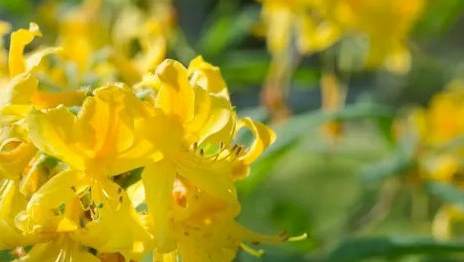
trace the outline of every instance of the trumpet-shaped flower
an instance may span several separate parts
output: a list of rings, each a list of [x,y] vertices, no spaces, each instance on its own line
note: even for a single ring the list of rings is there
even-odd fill
[[[94,96],[87,98],[77,116],[64,107],[41,111],[32,112],[28,119],[31,140],[41,151],[59,159],[70,166],[71,170],[66,170],[56,175],[44,184],[32,197],[23,216],[21,225],[25,231],[70,233],[72,239],[98,249],[101,252],[119,252],[129,258],[144,251],[144,245],[149,238],[143,227],[124,190],[111,180],[111,177],[141,166],[150,156],[153,146],[144,138],[148,120],[157,121],[150,115],[150,111],[143,102],[137,100],[128,88],[111,85],[95,90]],[[118,217],[118,222],[112,219]]]
[[[158,254],[164,254],[172,252],[182,244],[186,244],[184,237],[180,237],[176,230],[185,226],[184,222],[175,221],[179,216],[175,214],[175,202],[173,197],[176,181],[182,180],[192,185],[191,190],[197,190],[204,193],[206,199],[210,198],[214,200],[216,208],[226,213],[229,220],[232,224],[240,209],[235,190],[234,181],[247,175],[249,166],[261,153],[268,146],[274,141],[275,135],[269,128],[248,118],[238,119],[230,103],[225,84],[221,77],[219,69],[205,62],[199,57],[192,61],[188,69],[176,61],[167,60],[160,65],[156,72],[156,83],[157,93],[155,101],[155,107],[161,110],[172,119],[172,125],[170,131],[171,142],[162,144],[163,159],[145,167],[142,177],[145,187],[146,200],[152,220],[152,227]],[[253,144],[248,148],[232,143],[238,130],[244,128],[249,128],[255,137]],[[186,212],[200,212],[190,198],[186,198]],[[208,208],[203,205],[205,218],[208,218]],[[216,247],[220,249],[224,242],[216,242]],[[222,226],[212,225],[210,231]],[[236,241],[241,238],[237,234]],[[200,251],[204,255],[209,252]],[[195,237],[188,240],[195,241]],[[185,260],[189,256],[183,256]]]

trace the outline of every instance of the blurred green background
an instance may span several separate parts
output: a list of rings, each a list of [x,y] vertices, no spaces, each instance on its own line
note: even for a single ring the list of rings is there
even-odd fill
[[[338,114],[328,114],[319,110],[321,103],[319,84],[323,59],[338,54],[342,44],[337,44],[324,52],[303,58],[292,79],[289,103],[294,115],[288,121],[274,125],[279,139],[254,166],[250,177],[239,183],[240,196],[243,209],[240,222],[258,231],[273,233],[286,229],[291,235],[309,234],[306,240],[275,247],[262,247],[266,252],[262,258],[256,258],[242,252],[236,261],[464,261],[464,243],[459,238],[447,241],[434,241],[430,231],[433,214],[441,203],[449,201],[462,203],[464,194],[452,188],[438,189],[432,186],[417,186],[406,180],[405,175],[411,167],[410,150],[405,144],[399,145],[393,141],[391,129],[395,119],[408,107],[427,104],[433,94],[439,91],[452,79],[464,76],[464,0],[431,0],[427,9],[415,27],[411,38],[412,68],[407,75],[395,75],[382,70],[353,72],[349,86],[347,106]],[[266,110],[260,106],[260,92],[271,60],[264,40],[251,34],[259,18],[260,6],[258,2],[247,0],[174,0],[182,42],[170,48],[168,57],[176,58],[186,63],[197,54],[202,54],[206,60],[220,67],[231,91],[233,103],[241,115],[248,115],[263,120],[269,119]],[[0,19],[10,21],[16,28],[36,19],[36,10],[41,1],[13,0],[0,0]],[[335,143],[330,142],[321,131],[321,125],[329,120],[344,121],[344,135]],[[112,5],[122,4],[123,0],[106,0]],[[78,4],[79,0],[67,0],[66,5]],[[428,205],[428,209],[421,209],[421,205]],[[133,1],[139,4],[145,1]]]

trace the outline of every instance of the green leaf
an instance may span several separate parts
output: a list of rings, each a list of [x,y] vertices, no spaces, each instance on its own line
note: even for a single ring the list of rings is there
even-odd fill
[[[246,8],[238,12],[232,14],[219,16],[208,29],[200,40],[199,42],[200,50],[207,56],[216,56],[232,45],[240,42],[248,35],[251,28],[257,20],[258,14],[259,11],[255,8]]]
[[[2,250],[4,251],[0,251],[0,261],[12,261],[16,258],[14,258],[9,250]]]
[[[464,7],[464,1],[460,0],[441,0],[439,1],[428,1],[427,4],[426,9],[424,13],[416,26],[415,31],[420,35],[426,37],[436,36],[437,35],[442,34],[453,24],[457,22],[459,18],[463,15]]]
[[[455,186],[451,184],[442,183],[438,182],[430,182],[426,184],[426,188],[429,193],[435,196],[441,200],[445,202],[451,203],[455,205],[462,206],[460,207],[464,208],[464,191]]]
[[[222,72],[229,86],[235,89],[239,87],[245,88],[249,88],[254,85],[260,86],[263,83],[268,71],[269,63],[270,59],[266,51],[262,50],[241,50],[239,51],[230,51],[222,57],[221,61],[219,64]]]
[[[269,154],[293,142],[306,134],[309,129],[317,128],[327,121],[351,121],[365,119],[375,119],[387,117],[392,117],[394,113],[393,110],[385,106],[368,102],[362,102],[346,106],[342,111],[333,113],[324,112],[319,110],[297,115],[289,119],[284,123],[274,126],[278,138],[275,144],[272,145],[264,154]]]
[[[407,146],[406,148],[402,147],[398,149],[388,158],[367,166],[361,171],[361,176],[363,180],[367,183],[374,183],[382,181],[384,179],[389,177],[403,174],[407,171],[412,169],[416,164],[414,157],[414,148]]]
[[[362,259],[383,257],[384,258],[390,258],[399,257],[407,255],[433,255],[447,253],[460,253],[464,254],[464,242],[451,242],[437,241],[432,239],[416,237],[409,238],[403,237],[373,237],[371,238],[367,238],[349,239],[343,242],[332,251],[329,255],[327,261],[347,262],[352,261],[361,261]]]
[[[336,113],[329,113],[320,111],[320,110],[294,116],[283,123],[273,127],[277,134],[277,139],[275,143],[265,151],[261,157],[253,164],[252,173],[247,179],[238,183],[238,187],[242,195],[245,196],[253,192],[256,187],[268,178],[268,176],[281,159],[298,144],[298,141],[307,135],[309,130],[313,130],[320,127],[325,121],[338,120],[343,121],[356,120],[368,118],[375,118],[391,116],[392,112],[389,108],[371,103],[364,102],[348,106],[340,112]],[[250,112],[254,112],[262,117],[262,110],[251,110]],[[244,115],[242,111],[241,115]]]

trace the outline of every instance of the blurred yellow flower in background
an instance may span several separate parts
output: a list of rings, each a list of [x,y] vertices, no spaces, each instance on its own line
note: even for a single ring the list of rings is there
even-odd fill
[[[332,15],[346,34],[354,34],[366,38],[368,43],[368,52],[365,63],[368,68],[383,67],[391,71],[401,73],[407,72],[410,68],[411,58],[408,45],[408,36],[414,24],[418,19],[424,7],[426,0],[420,0],[402,1],[400,0],[333,0],[333,11]]]

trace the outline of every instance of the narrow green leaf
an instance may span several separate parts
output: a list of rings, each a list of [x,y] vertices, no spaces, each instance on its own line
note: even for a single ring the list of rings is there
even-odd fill
[[[438,182],[429,182],[426,186],[427,191],[441,200],[450,203],[460,206],[464,208],[464,191],[451,184],[442,183]]]
[[[445,242],[437,241],[432,239],[416,237],[409,238],[397,237],[374,237],[370,238],[366,238],[350,239],[343,242],[332,251],[328,257],[327,261],[341,262],[360,261],[363,259],[372,258],[395,258],[407,255],[433,255],[447,253],[459,253],[464,254],[464,242]]]

